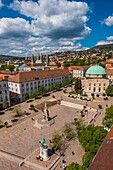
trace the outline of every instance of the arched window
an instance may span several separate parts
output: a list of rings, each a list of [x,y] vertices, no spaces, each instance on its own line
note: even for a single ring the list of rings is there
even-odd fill
[[[95,86],[93,90],[95,93]]]
[[[99,93],[101,90],[101,88],[99,88]]]

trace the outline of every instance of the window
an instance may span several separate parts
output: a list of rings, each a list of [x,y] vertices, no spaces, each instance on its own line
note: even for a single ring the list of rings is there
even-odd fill
[[[15,84],[15,87],[17,87],[17,84]]]
[[[101,90],[101,88],[99,88],[99,93]]]
[[[99,86],[101,86],[101,83],[99,83]]]
[[[89,89],[90,90],[91,90],[90,86]]]
[[[95,86],[93,90],[95,93]]]
[[[89,86],[91,86],[91,83],[89,83]]]
[[[104,85],[105,86],[106,86],[105,82]]]
[[[94,83],[94,86],[96,86],[96,83]]]

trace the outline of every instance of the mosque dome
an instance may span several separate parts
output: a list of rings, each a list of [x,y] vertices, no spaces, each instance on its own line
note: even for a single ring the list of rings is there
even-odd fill
[[[86,74],[91,75],[105,75],[106,73],[105,69],[101,66],[97,65],[93,66],[91,66],[86,72]]]
[[[41,61],[37,59],[35,62],[36,64],[41,63]]]

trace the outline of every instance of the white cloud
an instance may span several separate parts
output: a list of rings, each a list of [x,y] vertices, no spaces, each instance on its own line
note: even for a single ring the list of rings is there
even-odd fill
[[[0,0],[0,9],[3,5],[2,0]]]
[[[99,41],[96,45],[96,46],[101,45],[113,44],[113,41],[106,41],[103,40]]]
[[[101,23],[104,23],[108,26],[112,26],[113,24],[113,16],[109,16],[108,18],[104,19],[105,20]]]
[[[108,41],[112,41],[113,40],[113,36],[111,36],[107,37],[107,39]]]
[[[31,26],[28,21],[25,20],[21,18],[1,18],[0,21],[0,38],[10,38],[10,37],[14,38],[12,37],[16,38],[28,36],[30,33],[31,35]]]
[[[89,10],[88,4],[84,2],[80,2],[72,1],[72,2],[65,0],[48,0],[50,1],[44,0],[39,0],[38,3],[31,1],[23,1],[15,0],[9,7],[20,12],[20,13],[32,18],[33,19],[35,19],[32,21],[32,25],[34,28],[34,34],[37,35],[41,35],[49,37],[53,39],[66,38],[70,38],[75,37],[80,39],[90,34],[91,30],[87,25],[86,27],[86,23],[88,20],[87,13]]]
[[[0,37],[2,40],[0,43],[0,53],[2,50],[2,54],[6,54],[23,56],[30,55],[34,52],[37,56],[40,53],[52,53],[56,51],[67,51],[72,50],[70,51],[81,49],[84,47],[79,43],[74,43],[78,40],[83,39],[90,34],[91,30],[86,24],[89,18],[88,18],[87,14],[90,10],[86,2],[81,2],[62,0],[40,0],[37,2],[33,2],[32,0],[24,1],[26,0],[19,1],[21,0],[14,0],[9,6],[9,8],[13,9],[26,16],[31,18],[30,22],[22,18],[0,18]]]

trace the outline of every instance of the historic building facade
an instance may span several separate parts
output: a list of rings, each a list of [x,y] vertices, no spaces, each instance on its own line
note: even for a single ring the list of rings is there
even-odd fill
[[[9,103],[9,107],[10,105],[10,99],[9,90],[7,77],[0,77],[0,109],[4,108],[3,107],[3,102],[6,101]]]
[[[44,87],[48,89],[52,87],[52,85],[56,82],[60,84],[61,83],[67,78],[71,78],[72,76],[68,70],[64,70],[56,69],[54,70],[39,70],[35,71],[19,72],[15,75],[12,77],[9,76],[8,83],[9,88],[11,95],[13,98],[18,100],[19,101],[17,102],[22,101],[23,97],[26,93],[29,94],[30,97],[32,93],[33,92],[39,89],[39,87],[43,85]]]
[[[105,92],[106,89],[110,83],[106,75],[106,72],[104,68],[100,66],[96,65],[95,66],[91,66],[86,72],[85,76],[82,80],[82,85],[83,93],[89,95],[87,96],[92,96],[90,95],[94,94],[94,96],[102,96]]]

